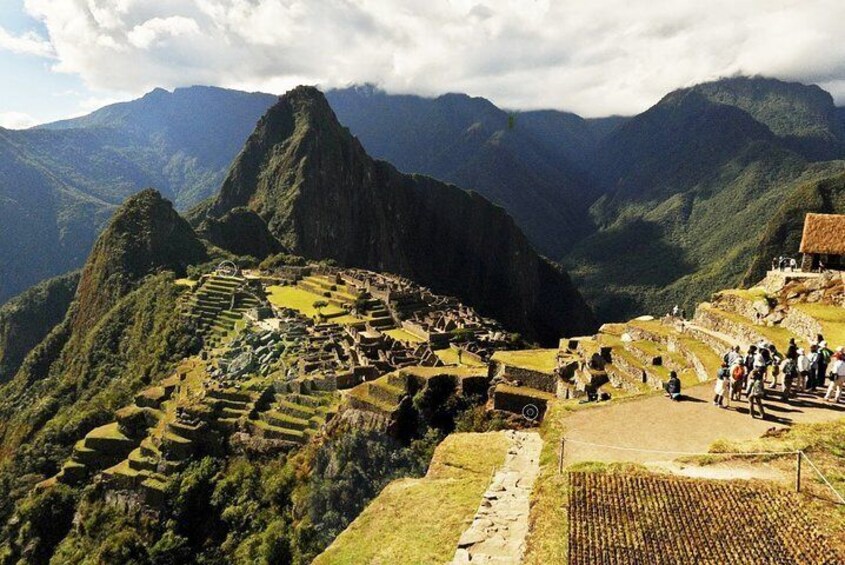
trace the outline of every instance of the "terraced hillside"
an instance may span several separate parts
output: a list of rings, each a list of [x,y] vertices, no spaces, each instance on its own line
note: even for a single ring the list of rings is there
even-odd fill
[[[795,481],[795,449],[806,450],[836,488],[842,489],[841,425],[845,406],[823,402],[822,391],[783,399],[781,388],[769,389],[764,402],[769,416],[764,420],[749,419],[746,399],[734,400],[725,411],[712,406],[713,386],[701,380],[715,375],[723,353],[736,344],[743,348],[762,340],[784,352],[791,338],[802,348],[821,331],[835,348],[844,334],[842,277],[774,274],[756,288],[721,291],[699,306],[692,320],[640,318],[623,324],[604,325],[597,336],[562,341],[562,351],[579,355],[591,374],[608,378],[597,390],[614,394],[610,402],[586,403],[559,399],[551,402],[541,428],[545,443],[540,476],[535,490],[526,563],[639,563],[714,562],[751,563],[840,563],[843,546],[829,543],[841,535],[845,516],[830,489],[810,471],[800,496],[789,492]],[[658,388],[669,369],[681,372],[684,402],[670,402]],[[785,451],[787,455],[762,458],[716,455],[723,452]],[[710,456],[677,459],[684,454],[713,452]],[[770,482],[726,481],[722,479],[759,478]],[[773,532],[761,539],[750,532]],[[739,532],[749,524],[753,527],[746,536]],[[559,465],[572,471],[558,475]],[[778,531],[775,523],[789,524]]]
[[[471,522],[479,502],[490,480],[490,472],[504,462],[510,443],[503,432],[482,434],[452,434],[438,446],[425,477],[417,479],[402,479],[391,483],[372,501],[355,521],[314,561],[314,565],[326,565],[362,563],[382,563],[423,564],[448,562],[453,556],[462,532]]]

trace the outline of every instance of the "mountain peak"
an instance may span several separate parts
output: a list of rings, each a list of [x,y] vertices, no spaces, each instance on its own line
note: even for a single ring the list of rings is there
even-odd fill
[[[512,328],[551,344],[563,333],[582,333],[594,326],[593,316],[565,274],[537,254],[509,215],[480,196],[422,176],[403,175],[387,163],[373,160],[347,129],[340,124],[324,95],[314,87],[299,87],[285,94],[263,117],[234,164],[216,199],[193,220],[219,219],[236,208],[245,207],[263,218],[271,234],[290,252],[312,259],[332,259],[341,265],[398,273],[430,286],[437,292],[459,296],[487,315],[497,317]]]
[[[204,247],[186,221],[173,209],[172,204],[154,189],[146,189],[128,199],[115,213],[108,225],[96,241],[82,274],[77,295],[79,306],[74,323],[75,329],[87,329],[121,297],[146,275],[165,270],[171,270],[182,273],[189,264],[202,261],[206,258]]]

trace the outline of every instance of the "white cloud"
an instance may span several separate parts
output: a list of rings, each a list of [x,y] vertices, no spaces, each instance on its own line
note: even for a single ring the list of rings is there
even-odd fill
[[[629,114],[645,109],[670,90],[723,76],[755,73],[821,84],[845,104],[845,42],[840,41],[845,4],[838,0],[714,0],[705,3],[698,0],[426,0],[95,0],[26,0],[26,7],[48,30],[57,70],[80,75],[92,88],[136,94],[153,88],[208,84],[278,92],[302,81],[328,87],[371,81],[390,91],[429,94],[457,91],[486,96],[501,106],[516,108],[550,107],[574,110],[584,115]],[[47,52],[36,36],[28,38]]]
[[[38,124],[38,120],[25,113],[19,112],[0,112],[0,127],[8,129],[25,129]]]
[[[4,50],[19,54],[33,55],[41,57],[53,57],[53,51],[51,43],[34,32],[27,32],[17,36],[12,34],[0,26],[0,50]]]

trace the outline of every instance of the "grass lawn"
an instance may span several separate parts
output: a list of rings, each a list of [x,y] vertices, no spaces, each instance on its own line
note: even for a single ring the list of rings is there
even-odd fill
[[[176,285],[185,286],[191,288],[195,287],[197,283],[197,281],[193,279],[187,278],[181,278],[174,281]]]
[[[308,317],[317,317],[318,311],[312,305],[317,301],[325,301],[326,298],[317,294],[292,286],[271,286],[267,288],[268,294],[268,299],[274,306],[291,308]],[[329,305],[321,310],[322,314],[329,316],[346,314],[344,310],[333,305]]]
[[[554,371],[557,367],[557,361],[558,349],[536,349],[532,350],[502,351],[497,352],[493,355],[492,359],[514,367],[522,368],[547,373]]]
[[[462,355],[460,364],[458,358],[458,352],[450,347],[442,350],[435,351],[435,353],[442,361],[448,365],[484,366],[485,365],[467,355]]]
[[[394,339],[400,341],[406,342],[421,343],[425,341],[425,340],[401,328],[386,330],[384,333]]]
[[[442,375],[453,375],[459,377],[463,377],[485,375],[487,372],[487,366],[477,366],[463,365],[461,366],[429,367],[425,366],[411,366],[400,369],[401,372],[425,378]]]
[[[845,345],[845,308],[821,304],[798,304],[792,307],[797,308],[815,319],[821,324],[823,333],[827,342],[830,347],[835,348],[841,345]]]
[[[427,564],[449,562],[453,556],[460,536],[472,520],[490,480],[492,470],[502,465],[510,443],[501,432],[482,434],[453,434],[447,437],[436,450],[427,475],[419,479],[402,479],[392,482],[370,503],[353,523],[313,563],[317,565],[361,564]]]
[[[763,300],[768,300],[768,292],[762,287],[753,287],[749,289],[729,289],[721,292],[721,294],[733,295],[750,301]]]

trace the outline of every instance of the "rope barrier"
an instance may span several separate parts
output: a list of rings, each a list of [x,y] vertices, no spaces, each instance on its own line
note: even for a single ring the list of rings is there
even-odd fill
[[[572,443],[608,449],[665,454],[674,455],[701,456],[726,455],[737,456],[752,456],[775,455],[795,455],[799,451],[781,451],[759,452],[726,453],[714,452],[696,452],[678,451],[635,448],[623,446],[616,446],[582,441],[568,438],[564,438],[565,443]]]
[[[780,451],[746,452],[695,452],[649,449],[596,443],[562,437],[560,446],[558,475],[563,471],[564,444],[575,444],[608,449],[635,452],[653,453],[671,455],[700,456],[717,456],[721,455],[734,457],[751,456],[776,456],[799,455],[798,470],[798,484],[796,490],[800,490],[800,460],[804,459],[832,492],[841,503],[845,505],[845,498],[831,483],[805,452],[800,450]]]
[[[807,454],[802,452],[802,455],[822,480],[830,489],[836,496],[842,504],[845,504],[845,498],[828,480],[824,475],[807,455]]]

